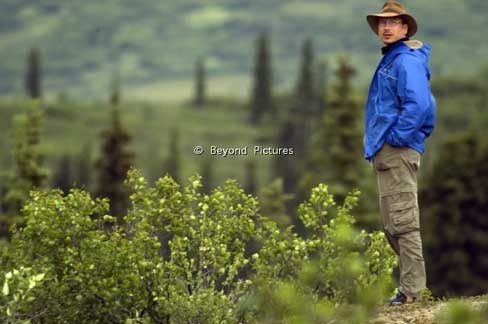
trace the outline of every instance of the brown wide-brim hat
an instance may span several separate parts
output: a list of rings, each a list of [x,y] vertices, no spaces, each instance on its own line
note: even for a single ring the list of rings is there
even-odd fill
[[[407,13],[406,9],[399,3],[395,1],[386,1],[380,13],[376,14],[371,14],[367,16],[367,20],[369,25],[374,32],[378,35],[378,24],[379,18],[384,17],[403,17],[406,21],[408,26],[408,30],[407,35],[409,37],[413,36],[417,30],[417,24],[415,20],[411,15]]]

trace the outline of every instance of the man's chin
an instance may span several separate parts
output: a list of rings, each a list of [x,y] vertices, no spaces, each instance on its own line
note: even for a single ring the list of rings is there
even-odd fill
[[[395,42],[395,40],[389,39],[382,39],[382,41],[385,46],[391,44]]]

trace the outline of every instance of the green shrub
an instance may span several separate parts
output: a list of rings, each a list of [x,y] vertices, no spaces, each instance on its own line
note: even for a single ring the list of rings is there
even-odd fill
[[[391,272],[396,263],[396,257],[385,241],[383,233],[379,232],[374,233],[358,232],[353,225],[356,219],[349,213],[357,203],[360,192],[356,191],[346,197],[342,206],[337,207],[326,185],[321,184],[312,190],[310,199],[299,206],[298,214],[309,232],[309,236],[304,239],[292,232],[292,227],[287,228],[283,234],[279,232],[276,225],[268,221],[263,221],[265,231],[258,231],[258,237],[264,242],[254,265],[256,269],[254,298],[256,306],[255,313],[260,322],[274,323],[278,321],[297,323],[318,323],[326,321],[333,316],[341,318],[349,323],[362,323],[373,314],[376,306],[384,301],[387,294],[392,288]]]
[[[60,190],[31,192],[30,198],[22,209],[25,225],[14,230],[11,245],[2,257],[0,284],[9,291],[0,295],[0,321],[15,323],[23,321],[51,323],[259,323],[279,318],[285,321],[308,323],[335,316],[346,316],[351,323],[370,316],[375,305],[383,301],[385,289],[391,286],[390,276],[395,258],[381,233],[358,232],[353,226],[354,218],[350,213],[358,199],[358,191],[348,196],[342,206],[336,206],[325,184],[313,189],[310,199],[300,206],[299,215],[310,234],[305,238],[298,236],[291,226],[283,231],[265,215],[260,215],[257,199],[245,193],[235,180],[228,180],[222,188],[218,187],[209,194],[202,194],[200,177],[195,176],[182,188],[169,177],[162,177],[151,187],[137,171],[132,170],[126,183],[132,188],[131,207],[124,219],[124,227],[116,225],[114,217],[106,214],[109,209],[108,200],[94,199],[86,192],[72,189],[65,197]],[[349,305],[346,312],[342,315],[336,304]]]

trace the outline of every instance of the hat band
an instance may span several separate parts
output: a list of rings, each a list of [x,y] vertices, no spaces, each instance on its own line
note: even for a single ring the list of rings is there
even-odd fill
[[[405,14],[404,12],[393,10],[391,9],[387,11],[383,11],[380,13],[392,13],[400,15]]]

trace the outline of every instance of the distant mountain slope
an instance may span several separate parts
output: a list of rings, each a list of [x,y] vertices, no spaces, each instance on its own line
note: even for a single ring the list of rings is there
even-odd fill
[[[39,46],[43,57],[44,85],[46,92],[57,93],[63,91],[73,96],[93,98],[104,96],[112,75],[117,69],[125,87],[145,96],[152,94],[142,90],[161,84],[170,84],[168,88],[162,87],[161,91],[174,88],[171,82],[176,80],[181,84],[191,84],[183,81],[191,79],[194,61],[199,57],[206,57],[209,74],[226,80],[230,77],[235,81],[233,94],[247,94],[248,81],[243,81],[251,75],[254,40],[260,31],[269,30],[271,37],[275,84],[286,87],[295,81],[299,61],[301,44],[308,35],[314,39],[317,58],[327,58],[331,64],[335,64],[335,55],[345,50],[350,54],[356,67],[360,69],[358,83],[365,84],[379,59],[379,43],[366,24],[365,14],[378,11],[384,1],[280,0],[253,1],[233,0],[175,0],[117,1],[1,0],[0,5],[0,94],[21,93],[27,53],[30,47]],[[461,2],[453,0],[404,1],[419,23],[419,34],[414,37],[433,44],[432,65],[434,74],[474,74],[480,65],[488,60],[488,42],[484,41],[483,31],[488,24],[488,2],[481,0],[469,0]]]

